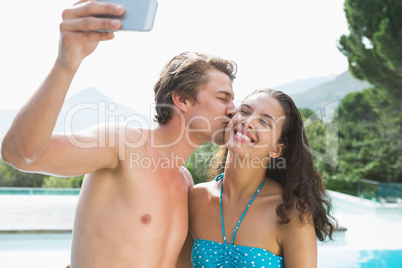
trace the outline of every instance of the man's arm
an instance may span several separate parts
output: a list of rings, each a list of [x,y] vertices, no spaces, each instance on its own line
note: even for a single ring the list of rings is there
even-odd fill
[[[121,21],[109,19],[96,18],[94,15],[104,14],[119,15],[124,12],[123,8],[111,4],[99,3],[91,1],[80,1],[71,8],[64,10],[62,15],[63,20],[60,26],[60,42],[58,56],[50,73],[39,88],[33,95],[26,105],[22,107],[13,122],[2,143],[2,155],[3,159],[21,170],[34,171],[39,171],[66,176],[79,174],[105,167],[111,167],[117,164],[114,156],[116,152],[114,148],[106,147],[97,147],[90,149],[84,149],[71,143],[65,135],[52,135],[53,130],[66,95],[72,81],[83,59],[92,53],[100,41],[113,39],[113,33],[107,32],[93,32],[99,29],[118,29]],[[90,142],[99,140],[98,131],[93,131],[80,135],[79,139]],[[103,150],[102,157],[99,156],[99,150]],[[107,133],[106,129],[99,131]]]

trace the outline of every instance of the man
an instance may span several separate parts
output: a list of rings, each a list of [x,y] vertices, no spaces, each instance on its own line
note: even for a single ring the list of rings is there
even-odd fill
[[[63,21],[60,25],[61,36],[58,56],[47,78],[24,107],[20,110],[2,143],[2,158],[20,170],[65,176],[86,174],[77,206],[73,231],[71,268],[128,267],[155,268],[174,267],[187,234],[188,226],[188,189],[192,184],[191,174],[181,165],[200,144],[210,141],[223,144],[223,131],[234,111],[232,82],[237,67],[232,62],[199,54],[185,53],[174,58],[167,64],[154,88],[159,126],[155,130],[129,128],[125,126],[115,127],[100,127],[73,135],[58,135],[53,133],[54,126],[71,82],[83,59],[94,51],[100,41],[113,39],[113,33],[95,31],[101,29],[117,30],[120,26],[119,20],[94,17],[99,14],[120,15],[125,11],[121,6],[90,1],[80,1],[73,7],[63,11]],[[80,148],[79,144],[87,144],[89,148]]]

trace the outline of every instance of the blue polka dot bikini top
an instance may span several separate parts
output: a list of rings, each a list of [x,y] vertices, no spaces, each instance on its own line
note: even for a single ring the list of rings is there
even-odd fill
[[[220,208],[223,237],[224,243],[221,243],[203,239],[196,239],[193,244],[191,256],[192,266],[195,268],[250,268],[254,267],[263,268],[280,268],[284,267],[283,257],[274,254],[264,249],[260,248],[244,246],[234,245],[233,244],[234,239],[240,224],[244,217],[249,207],[264,184],[265,179],[249,202],[239,221],[238,222],[233,234],[230,244],[227,244],[223,219],[222,200],[222,182],[220,189]],[[216,181],[223,180],[223,173],[214,178]]]

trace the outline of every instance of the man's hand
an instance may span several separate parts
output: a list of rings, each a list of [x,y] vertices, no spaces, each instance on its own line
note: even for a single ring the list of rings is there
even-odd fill
[[[60,25],[60,40],[58,60],[59,64],[68,71],[73,72],[77,71],[83,59],[92,53],[96,48],[100,41],[110,40],[114,38],[113,32],[95,32],[98,30],[118,30],[121,26],[121,22],[117,19],[102,18],[94,17],[100,15],[110,15],[119,16],[124,13],[124,8],[120,5],[101,3],[95,1],[81,0],[72,7],[64,10],[62,14],[62,18],[63,20]]]

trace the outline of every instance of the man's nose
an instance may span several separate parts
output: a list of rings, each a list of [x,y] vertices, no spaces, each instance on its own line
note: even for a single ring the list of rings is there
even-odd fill
[[[234,101],[231,101],[227,110],[227,116],[230,118],[232,118],[236,112],[236,108],[233,102]]]

